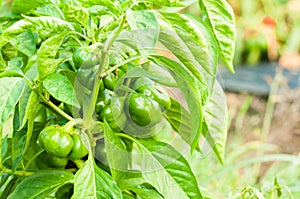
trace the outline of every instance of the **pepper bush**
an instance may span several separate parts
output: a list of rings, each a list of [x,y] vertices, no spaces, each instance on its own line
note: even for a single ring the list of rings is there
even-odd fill
[[[220,85],[215,79],[220,59],[230,71],[234,71],[232,64],[235,38],[235,24],[232,9],[225,0],[198,0],[201,11],[200,17],[180,13],[186,2],[175,0],[121,0],[117,1],[103,0],[14,0],[2,2],[0,21],[0,128],[2,135],[0,139],[1,198],[17,199],[22,198],[71,198],[75,199],[92,198],[204,198],[193,172],[185,155],[212,150],[222,164],[223,163],[227,129],[227,113],[224,94]]]

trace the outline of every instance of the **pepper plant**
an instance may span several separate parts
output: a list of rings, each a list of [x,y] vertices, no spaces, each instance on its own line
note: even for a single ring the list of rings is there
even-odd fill
[[[168,0],[163,1],[143,0],[121,0],[117,1],[103,0],[15,0],[3,2],[0,18],[0,94],[0,144],[1,198],[17,199],[22,198],[72,198],[76,199],[91,198],[203,198],[198,183],[202,179],[196,179],[186,157],[191,153],[204,153],[208,148],[223,162],[227,117],[224,94],[215,77],[220,59],[231,72],[234,48],[235,28],[232,10],[225,0],[199,0],[201,11],[201,17],[183,14],[179,12],[185,5],[186,1]]]

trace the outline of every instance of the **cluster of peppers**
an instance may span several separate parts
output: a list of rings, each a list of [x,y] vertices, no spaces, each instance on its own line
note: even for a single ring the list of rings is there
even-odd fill
[[[39,160],[43,161],[44,164],[38,164],[42,167],[52,166],[53,167],[65,167],[68,163],[69,160],[75,162],[86,156],[89,153],[83,142],[81,141],[79,133],[76,129],[70,131],[70,130],[58,125],[48,126],[41,131],[38,138],[38,146],[45,150],[43,152],[39,157]]]
[[[100,88],[95,109],[97,115],[97,119],[103,123],[105,119],[114,132],[123,132],[131,135],[138,136],[142,134],[149,135],[155,131],[156,127],[163,120],[163,112],[169,109],[171,105],[171,99],[166,91],[158,84],[148,78],[138,77],[130,79],[128,85],[130,92],[124,92],[120,96],[115,90],[118,81],[128,72],[128,66],[127,64],[120,67],[107,75],[103,77]],[[38,141],[40,146],[45,150],[41,156],[50,166],[57,167],[66,167],[68,160],[75,161],[86,156],[88,152],[81,140],[78,133],[64,131],[63,127],[55,126],[48,126],[40,133]],[[77,72],[77,78],[80,84],[91,90],[94,85],[95,74],[98,69],[101,52],[97,46],[79,47],[74,53],[72,59]],[[97,149],[101,150],[100,156],[103,156],[104,143],[103,140],[99,140],[96,145],[95,150],[97,156]]]
[[[114,90],[118,81],[126,72],[122,67],[118,69],[118,75],[114,75],[115,70],[110,76],[104,76],[103,81],[104,89],[100,91],[96,108],[96,112],[100,121],[107,121],[113,131],[118,132],[122,131],[135,136],[135,131],[142,134],[154,130],[155,125],[159,124],[162,120],[163,116],[163,112],[169,109],[171,105],[171,100],[167,92],[160,86],[150,79],[141,77],[131,79],[129,86],[132,92],[128,92],[121,96],[115,95]]]

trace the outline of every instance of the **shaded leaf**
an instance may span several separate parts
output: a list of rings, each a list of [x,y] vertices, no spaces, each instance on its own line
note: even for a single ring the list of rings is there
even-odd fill
[[[130,190],[137,194],[140,198],[145,199],[163,199],[163,197],[154,189],[149,189],[145,187],[141,186],[137,187],[133,187],[128,190]]]
[[[117,182],[124,177],[127,170],[128,169],[129,161],[128,155],[125,144],[122,141],[115,133],[110,127],[108,123],[104,120],[104,136],[106,153],[108,162],[111,172],[113,178]]]
[[[201,85],[199,81],[195,77],[188,69],[181,64],[168,58],[162,56],[156,55],[152,55],[149,59],[158,65],[164,67],[168,69],[170,73],[176,81],[178,86],[184,94],[189,110],[189,112],[192,117],[189,117],[192,129],[191,130],[190,137],[185,139],[190,141],[191,152],[197,147],[199,138],[201,134],[202,130],[202,112]]]
[[[152,52],[154,47],[157,42],[159,34],[159,30],[160,28],[157,20],[155,15],[152,13],[148,11],[137,11],[127,10],[126,13],[127,20],[132,31],[133,32],[130,32],[132,35],[131,39],[135,42],[137,47],[141,54],[145,56],[150,52]]]
[[[18,106],[19,116],[19,126],[22,127],[23,127],[23,125],[21,125],[26,123],[22,121],[27,119],[23,118],[25,117],[27,104],[32,91],[30,87],[27,84],[24,89],[24,91],[21,96],[18,104],[19,108]]]
[[[194,137],[192,129],[192,123],[191,125],[192,120],[190,118],[192,117],[190,113],[177,101],[174,99],[172,99],[171,107],[166,111],[166,118],[171,125],[174,130],[182,137],[185,142],[189,144],[193,142]]]
[[[18,185],[14,191],[8,198],[9,199],[25,199],[23,198],[32,199],[43,199],[50,195],[53,191],[64,185],[68,183],[72,183],[74,178],[73,174],[70,172],[62,170],[45,170],[38,172],[31,176],[26,178],[19,184]]]
[[[224,158],[225,148],[227,137],[228,114],[227,109],[226,101],[226,97],[220,84],[216,81],[214,88],[213,93],[210,99],[207,103],[203,108],[204,119],[205,123],[203,126],[203,134],[204,136],[215,153],[217,157],[222,164],[224,163]]]
[[[23,128],[29,118],[31,118],[33,120],[36,114],[37,107],[39,104],[39,98],[36,92],[35,91],[31,91],[31,92],[28,99],[27,104],[26,102],[25,114],[23,118],[19,118],[19,121],[22,122],[20,127],[18,128]],[[25,98],[24,100],[26,100]]]

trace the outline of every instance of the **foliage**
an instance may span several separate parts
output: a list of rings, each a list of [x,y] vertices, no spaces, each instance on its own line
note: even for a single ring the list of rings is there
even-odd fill
[[[225,104],[225,97],[219,84],[215,81],[219,57],[229,70],[233,71],[232,65],[235,34],[235,24],[232,10],[225,0],[198,0],[202,13],[201,17],[176,13],[171,9],[185,6],[184,2],[177,1],[129,0],[115,1],[101,0],[64,0],[42,1],[15,0],[4,2],[0,17],[0,131],[2,135],[0,139],[1,198],[184,198],[203,198],[197,180],[189,162],[185,157],[187,152],[193,153],[204,152],[203,143],[207,143],[220,162],[223,163],[226,138],[227,111]],[[169,93],[170,97],[163,104],[157,96],[167,92],[156,90],[156,95],[139,90],[132,85],[140,79],[151,84],[143,83],[150,89],[152,85],[160,85],[159,89],[171,90],[178,89],[185,98]],[[180,142],[186,144],[184,149],[180,150],[172,141],[176,135],[180,135]],[[143,96],[143,100],[128,100],[133,94]],[[137,113],[136,110],[143,110],[148,105],[147,109]]]

